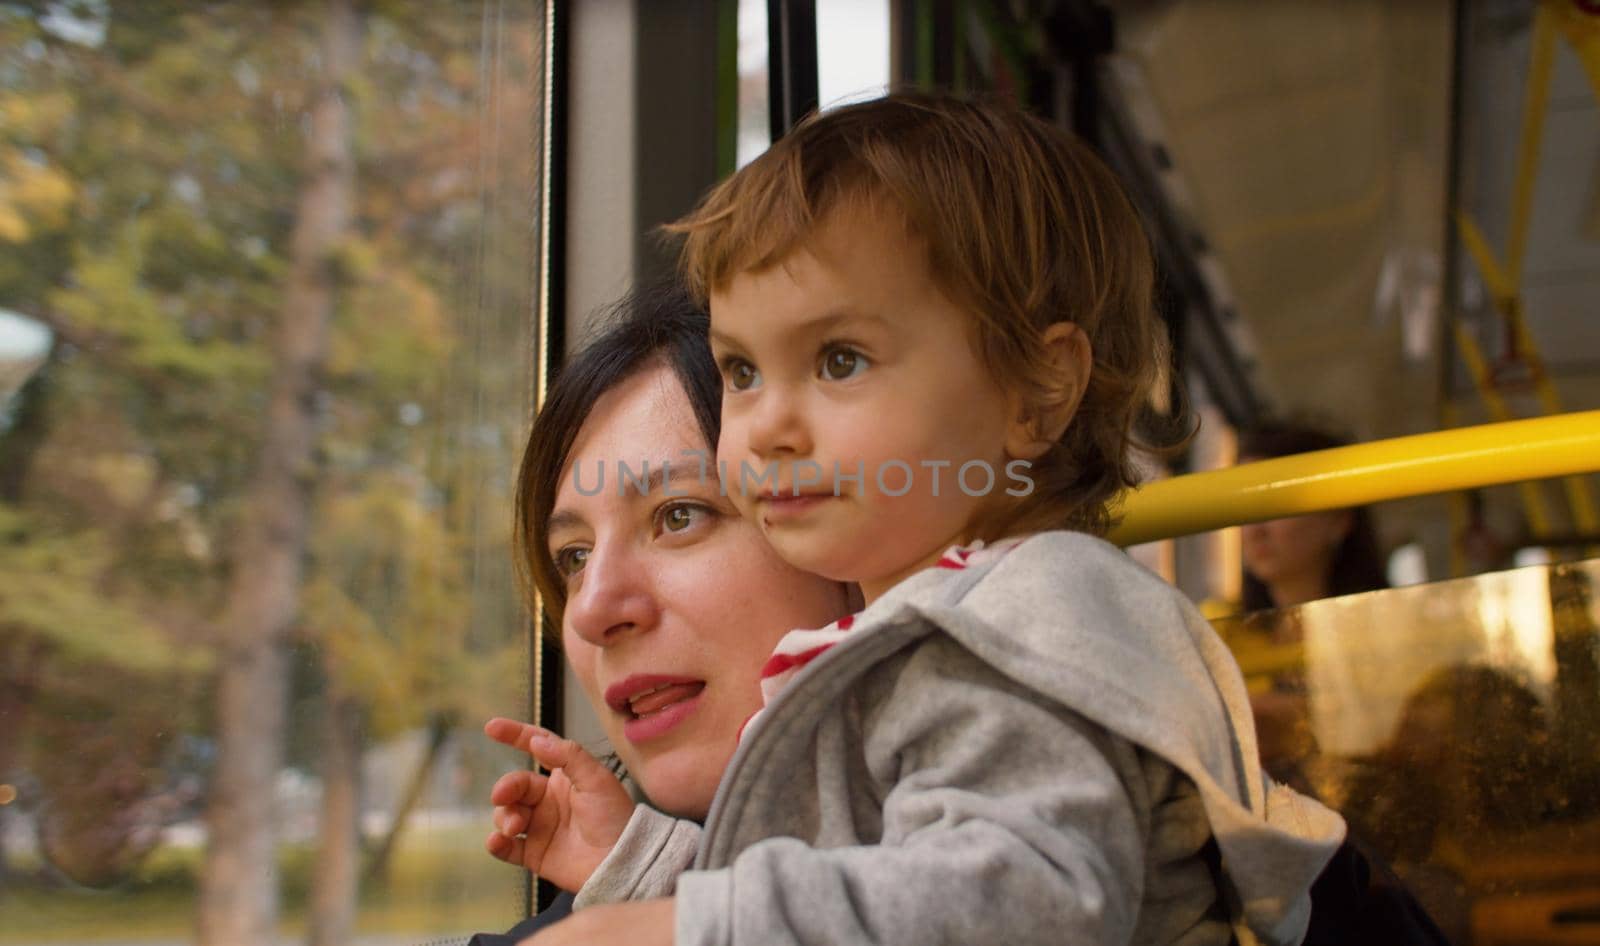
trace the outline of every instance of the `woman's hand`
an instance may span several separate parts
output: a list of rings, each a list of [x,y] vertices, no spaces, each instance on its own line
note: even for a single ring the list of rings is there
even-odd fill
[[[510,772],[498,779],[491,792],[496,830],[487,839],[486,848],[495,858],[524,867],[568,891],[577,891],[610,851],[630,819],[635,804],[618,779],[583,748],[542,728],[497,717],[486,724],[485,731],[493,740],[528,753],[551,773],[547,776],[529,771]]]
[[[593,906],[575,912],[565,919],[546,928],[518,946],[647,946],[670,946],[674,943],[675,901],[669,898]]]

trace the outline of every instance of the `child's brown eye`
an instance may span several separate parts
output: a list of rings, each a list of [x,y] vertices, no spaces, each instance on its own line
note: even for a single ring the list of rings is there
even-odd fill
[[[859,374],[867,365],[867,360],[860,353],[848,348],[836,348],[827,352],[824,357],[822,367],[822,375],[829,380],[844,380]]]
[[[759,379],[758,373],[750,363],[742,361],[733,361],[726,366],[725,373],[730,387],[734,390],[742,391],[755,387]]]

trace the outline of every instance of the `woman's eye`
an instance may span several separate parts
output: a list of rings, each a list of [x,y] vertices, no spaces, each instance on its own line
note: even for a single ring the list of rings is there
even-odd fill
[[[568,547],[557,551],[553,558],[558,573],[564,578],[570,578],[583,568],[589,553],[589,549],[578,547]]]
[[[756,386],[759,381],[759,375],[753,365],[746,361],[734,359],[729,361],[723,370],[730,388],[737,391],[747,390]]]
[[[659,530],[664,533],[681,533],[692,527],[699,520],[711,514],[710,510],[698,504],[679,503],[663,507],[658,514]]]
[[[835,347],[825,352],[821,367],[821,375],[828,380],[843,380],[856,376],[867,367],[867,359],[853,348]]]

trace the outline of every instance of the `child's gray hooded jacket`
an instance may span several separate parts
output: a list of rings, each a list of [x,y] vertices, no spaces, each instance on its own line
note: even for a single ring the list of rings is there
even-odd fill
[[[616,847],[579,894],[579,905],[676,893],[676,946],[752,944],[978,944],[1219,943],[1298,944],[1309,917],[1308,888],[1344,836],[1339,815],[1266,779],[1260,768],[1248,698],[1235,660],[1202,616],[1175,589],[1100,539],[1053,531],[1031,537],[1004,555],[960,571],[929,569],[902,582],[858,616],[848,638],[816,659],[782,691],[742,737],[703,829],[641,806]]]

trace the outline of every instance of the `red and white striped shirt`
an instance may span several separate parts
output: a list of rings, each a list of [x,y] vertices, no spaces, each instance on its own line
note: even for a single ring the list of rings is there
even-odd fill
[[[790,631],[781,638],[762,670],[760,683],[764,707],[751,716],[740,729],[740,739],[753,721],[760,717],[788,683],[812,661],[845,638],[855,625],[857,614],[849,614],[820,629],[803,629]],[[1020,536],[1000,540],[987,546],[980,540],[966,546],[951,546],[931,568],[955,572],[1004,554],[1022,542],[1025,537]]]

